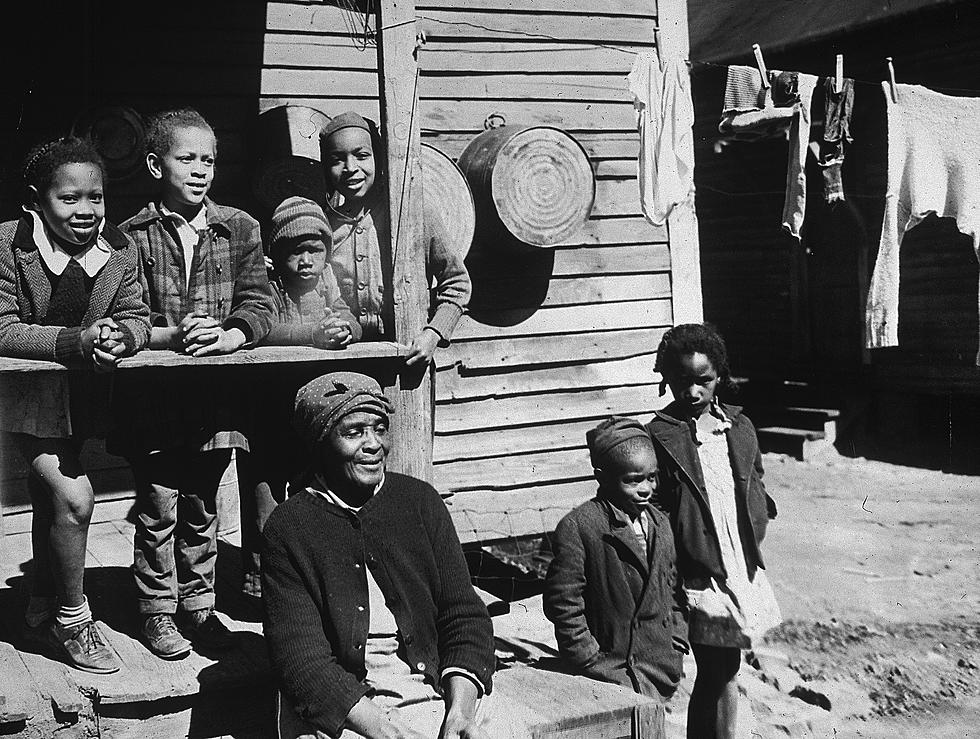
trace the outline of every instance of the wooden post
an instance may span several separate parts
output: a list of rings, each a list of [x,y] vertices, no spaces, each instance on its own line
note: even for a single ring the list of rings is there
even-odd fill
[[[667,219],[671,263],[673,324],[703,321],[703,310],[698,229],[693,189],[688,199],[674,208]],[[657,35],[658,52],[661,58],[689,59],[689,32],[686,0],[657,0],[659,31]],[[693,143],[692,150],[686,153],[693,162]]]
[[[391,219],[392,286],[395,341],[408,345],[423,328],[428,318],[429,296],[425,270],[425,254],[422,239],[422,194],[416,48],[415,8],[413,0],[380,0],[377,7],[377,36],[381,130],[387,144],[388,193]],[[393,392],[394,415],[392,422],[395,443],[390,464],[391,469],[428,481],[432,479],[432,407],[431,376],[427,369],[399,372]]]

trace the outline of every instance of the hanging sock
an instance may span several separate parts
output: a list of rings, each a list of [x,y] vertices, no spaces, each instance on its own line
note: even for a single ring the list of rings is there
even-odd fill
[[[663,225],[675,206],[688,200],[692,195],[694,187],[693,135],[694,113],[690,89],[690,76],[686,65],[681,59],[667,59],[662,64],[655,52],[639,54],[627,79],[637,113],[640,139],[640,150],[638,158],[638,176],[642,212],[653,225]]]
[[[793,101],[787,103],[785,99],[776,100],[776,87],[772,84],[777,73],[769,73],[770,86],[767,90],[762,84],[762,79],[758,69],[754,67],[734,65],[728,67],[725,93],[719,131],[738,140],[753,141],[776,137],[785,137],[785,132],[794,113]]]
[[[786,80],[781,83],[785,90],[784,95],[795,98],[794,106],[796,113],[792,120],[789,133],[789,149],[785,197],[782,226],[791,235],[798,240],[805,215],[806,199],[806,184],[805,165],[809,142],[812,98],[818,78],[812,75],[792,73],[779,73],[774,90],[779,86],[781,77]],[[790,75],[796,79],[791,82],[785,75]]]
[[[820,145],[819,164],[822,169],[824,188],[824,198],[827,203],[845,201],[841,175],[842,164],[845,156],[845,143],[849,145],[853,141],[849,127],[853,107],[854,81],[848,78],[843,78],[840,93],[835,90],[834,78],[827,78],[825,82],[825,119],[823,140]]]
[[[892,99],[890,84],[886,81],[881,84],[886,101],[888,135],[888,183],[882,232],[867,303],[866,326],[867,345],[872,348],[898,346],[899,270],[899,251],[904,234],[931,214],[955,219],[959,230],[972,238],[975,252],[980,255],[980,140],[977,136],[977,122],[980,118],[980,99],[946,96],[916,85],[896,85],[898,101]]]

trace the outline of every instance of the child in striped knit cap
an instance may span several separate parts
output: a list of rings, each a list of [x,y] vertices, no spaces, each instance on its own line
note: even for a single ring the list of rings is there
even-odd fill
[[[270,252],[278,282],[273,283],[279,324],[273,325],[265,344],[316,346],[320,348],[342,348],[361,337],[361,328],[343,299],[332,269],[326,269],[328,246],[331,242],[331,228],[321,209],[314,201],[300,197],[289,197],[275,209],[271,222]]]

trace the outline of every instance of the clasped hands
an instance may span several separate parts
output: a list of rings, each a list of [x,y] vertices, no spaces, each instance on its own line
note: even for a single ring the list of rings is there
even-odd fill
[[[110,318],[103,318],[98,320],[90,326],[82,331],[79,341],[82,355],[93,362],[94,370],[101,373],[110,372],[115,368],[127,349],[125,342],[125,334],[114,320]]]

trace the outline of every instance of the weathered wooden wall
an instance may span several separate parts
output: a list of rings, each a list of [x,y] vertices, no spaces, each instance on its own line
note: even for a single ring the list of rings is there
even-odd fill
[[[658,21],[656,0],[613,0],[600,4],[578,0],[419,0],[416,11],[428,39],[420,51],[419,114],[423,139],[455,158],[480,130],[489,113],[502,113],[509,125],[555,125],[573,134],[586,148],[598,179],[594,213],[582,233],[554,250],[534,251],[484,238],[470,257],[477,286],[472,314],[463,318],[451,347],[437,355],[435,423],[435,481],[440,490],[455,493],[453,505],[463,538],[502,536],[548,529],[571,505],[593,494],[583,432],[611,412],[646,416],[662,404],[652,369],[659,337],[672,322],[672,287],[690,304],[700,305],[700,285],[672,285],[667,228],[654,228],[641,216],[635,177],[638,145],[632,101],[625,80],[637,51],[653,48]],[[214,197],[264,217],[250,190],[250,163],[260,144],[249,137],[257,113],[287,103],[309,105],[331,116],[350,108],[378,120],[376,48],[357,48],[356,16],[323,2],[291,2],[194,4],[195,27],[187,30],[180,12],[161,14],[157,23],[127,31],[126,13],[92,9],[91,73],[82,104],[127,104],[145,115],[172,105],[193,105],[213,121],[219,135],[219,161]],[[151,183],[141,174],[110,190],[110,216],[121,221],[149,198]],[[55,109],[53,102],[31,112],[36,119]]]

